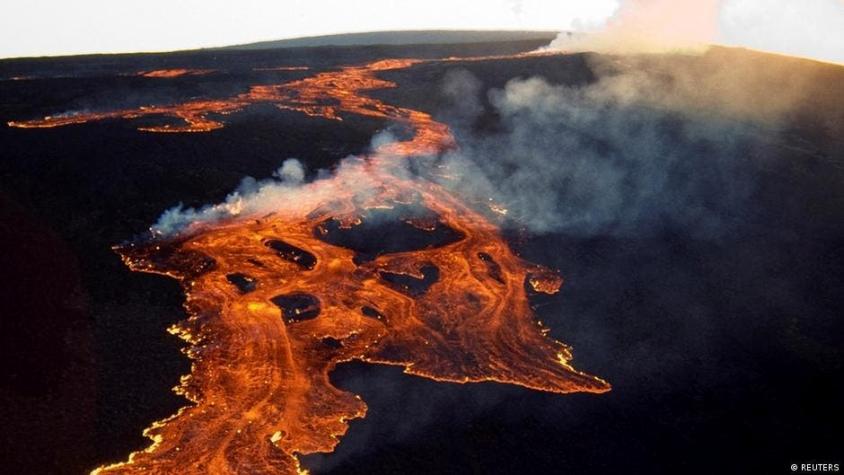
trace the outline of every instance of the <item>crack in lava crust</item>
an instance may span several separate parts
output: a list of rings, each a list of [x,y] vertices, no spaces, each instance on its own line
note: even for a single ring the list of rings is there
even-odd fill
[[[131,454],[129,461],[97,469],[94,473],[302,473],[297,455],[332,451],[348,427],[347,421],[365,416],[366,404],[357,396],[332,386],[328,376],[338,363],[354,360],[403,366],[406,373],[454,383],[493,381],[557,393],[609,391],[607,382],[575,370],[569,364],[570,348],[548,337],[529,307],[528,292],[556,293],[563,280],[555,273],[516,257],[491,221],[439,185],[420,178],[408,178],[391,170],[402,158],[438,152],[455,145],[449,128],[422,112],[390,106],[359,92],[396,85],[374,77],[377,71],[407,67],[417,60],[387,60],[325,73],[278,86],[258,86],[228,101],[198,101],[158,109],[186,119],[187,126],[156,131],[210,131],[206,114],[232,112],[262,99],[282,107],[336,120],[344,113],[382,117],[410,125],[416,134],[407,141],[388,144],[329,178],[303,185],[295,200],[284,200],[274,212],[263,216],[236,216],[218,223],[198,223],[176,237],[115,247],[132,270],[170,275],[182,282],[189,318],[169,329],[191,344],[186,352],[193,362],[192,371],[175,390],[195,403],[144,431],[154,442],[148,449]],[[425,217],[408,216],[401,218],[422,232],[447,227],[456,239],[408,251],[385,253],[361,261],[352,249],[328,243],[329,222],[342,223],[333,230],[353,230],[371,209],[425,209]],[[135,118],[144,111],[123,111],[106,117]],[[53,126],[84,121],[79,115],[72,121],[39,124]],[[409,288],[415,282],[425,282],[424,288]]]

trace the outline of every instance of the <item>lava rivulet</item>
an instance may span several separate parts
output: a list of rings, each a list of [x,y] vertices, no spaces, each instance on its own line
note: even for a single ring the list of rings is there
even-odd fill
[[[419,140],[438,145],[433,142],[450,138],[447,127],[434,121],[425,113],[394,107],[360,94],[362,91],[395,87],[394,83],[375,77],[377,71],[406,68],[419,60],[382,60],[362,66],[350,66],[337,71],[324,72],[311,77],[278,85],[254,85],[246,92],[229,98],[193,100],[173,105],[154,105],[135,108],[100,112],[71,112],[34,120],[9,122],[8,126],[22,128],[48,128],[111,119],[135,119],[143,117],[167,117],[179,119],[184,123],[140,127],[139,130],[151,132],[205,132],[223,127],[223,123],[211,116],[227,115],[258,103],[269,103],[283,109],[341,121],[341,112],[380,118],[387,118],[414,125]],[[428,147],[425,151],[434,152],[435,148]]]
[[[410,126],[415,133],[410,139],[381,146],[369,156],[343,165],[333,176],[296,187],[294,199],[280,200],[270,213],[238,214],[217,222],[196,222],[174,237],[160,237],[115,248],[133,270],[164,274],[179,279],[185,291],[189,318],[170,329],[190,344],[186,352],[194,364],[177,390],[194,403],[172,417],[156,423],[145,432],[154,442],[148,449],[132,454],[128,461],[96,469],[96,473],[302,473],[297,455],[332,451],[352,419],[363,417],[367,406],[358,396],[333,387],[328,376],[338,363],[354,360],[402,366],[406,373],[449,382],[497,381],[555,393],[606,392],[609,384],[570,367],[570,348],[550,338],[534,317],[527,297],[531,292],[556,293],[563,280],[554,272],[524,261],[514,254],[492,221],[437,183],[395,172],[406,158],[436,153],[456,145],[448,128],[423,112],[392,106],[362,94],[366,90],[396,86],[375,76],[378,71],[408,67],[418,60],[384,60],[361,66],[352,66],[280,85],[256,86],[234,98],[16,123],[24,127],[49,127],[100,119],[162,115],[183,118],[185,126],[147,128],[152,131],[198,132],[223,126],[208,114],[228,114],[258,102],[338,121],[347,113],[388,119]]]
[[[215,71],[214,70],[206,69],[192,69],[177,68],[173,69],[166,69],[143,71],[137,73],[137,76],[152,78],[171,78],[187,76],[196,76],[209,74]]]

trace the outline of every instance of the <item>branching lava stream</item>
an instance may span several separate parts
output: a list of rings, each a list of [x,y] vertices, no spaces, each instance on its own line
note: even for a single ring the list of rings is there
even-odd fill
[[[465,382],[497,381],[557,393],[609,391],[607,382],[572,369],[570,348],[550,338],[535,318],[528,301],[528,292],[556,293],[562,281],[556,273],[516,257],[492,221],[437,183],[395,172],[406,158],[439,152],[456,145],[448,127],[425,113],[388,105],[361,92],[396,85],[376,77],[378,71],[409,67],[420,60],[383,60],[360,66],[352,66],[279,85],[253,86],[249,91],[226,100],[194,101],[176,105],[48,118],[9,124],[18,127],[51,127],[102,119],[163,115],[181,118],[186,125],[146,128],[156,132],[203,132],[224,126],[209,114],[229,114],[259,101],[337,121],[348,113],[383,118],[407,125],[415,132],[411,139],[383,146],[331,177],[300,186],[293,200],[281,200],[271,214],[230,213],[223,221],[194,223],[175,237],[164,236],[115,248],[133,270],[170,275],[180,281],[186,293],[189,318],[170,329],[191,344],[186,351],[194,366],[176,390],[194,403],[170,418],[156,423],[144,433],[154,441],[148,449],[132,454],[126,462],[97,469],[95,473],[263,474],[302,473],[297,455],[332,451],[347,428],[347,421],[365,416],[366,405],[359,397],[332,386],[328,376],[338,363],[354,360],[402,366],[407,373],[440,381]],[[348,236],[383,222],[376,213],[389,213],[398,224],[388,230],[400,243],[373,253]],[[414,234],[414,240],[401,241],[402,233]],[[369,239],[378,238],[370,228]]]

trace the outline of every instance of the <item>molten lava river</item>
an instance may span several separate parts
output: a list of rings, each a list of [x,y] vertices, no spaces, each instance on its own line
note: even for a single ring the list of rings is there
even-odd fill
[[[367,406],[359,397],[332,386],[328,374],[340,363],[354,360],[402,366],[406,373],[453,383],[493,381],[556,393],[609,391],[609,383],[573,369],[569,347],[548,337],[529,306],[528,292],[556,293],[563,281],[555,272],[523,261],[511,250],[489,215],[463,203],[453,193],[427,179],[395,173],[401,162],[456,146],[448,127],[423,112],[392,106],[364,95],[363,91],[396,86],[375,76],[380,71],[410,67],[421,60],[383,60],[360,66],[352,66],[279,85],[260,85],[230,99],[201,101],[110,112],[48,117],[41,120],[9,123],[18,127],[53,127],[96,120],[154,115],[181,118],[185,125],[144,128],[156,132],[204,132],[224,126],[208,115],[228,114],[259,102],[333,120],[342,120],[343,114],[358,114],[398,122],[415,131],[410,139],[385,145],[331,177],[305,184],[295,200],[284,200],[270,213],[255,214],[231,212],[228,218],[213,222],[197,222],[173,237],[164,236],[115,247],[132,270],[164,274],[179,280],[185,291],[189,318],[169,330],[187,341],[192,370],[175,390],[194,403],[144,431],[154,441],[147,449],[131,454],[128,461],[99,468],[94,473],[260,474],[303,473],[297,455],[332,451],[347,428],[348,420],[364,417]]]

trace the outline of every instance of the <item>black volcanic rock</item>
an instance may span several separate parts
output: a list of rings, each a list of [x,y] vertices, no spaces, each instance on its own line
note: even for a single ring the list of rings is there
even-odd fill
[[[596,234],[554,229],[536,233],[507,221],[507,236],[523,258],[560,270],[566,282],[559,294],[532,296],[537,314],[554,336],[573,345],[576,365],[613,383],[608,394],[559,396],[495,384],[444,384],[405,375],[397,368],[348,363],[331,374],[337,385],[361,395],[370,407],[366,419],[354,421],[333,454],[302,457],[314,473],[788,473],[790,464],[814,461],[842,462],[844,363],[839,343],[844,332],[844,141],[844,67],[745,51],[717,48],[700,57],[609,58],[614,68],[596,68],[596,56],[587,54],[494,61],[431,63],[379,74],[400,87],[369,92],[389,103],[430,112],[454,127],[467,153],[513,131],[489,93],[516,78],[542,77],[548,84],[580,90],[628,67],[658,75],[669,69],[695,74],[728,65],[717,89],[693,82],[700,94],[692,118],[658,108],[628,108],[630,128],[651,120],[662,138],[685,141],[678,149],[687,161],[664,175],[672,195],[648,196],[646,212]],[[262,105],[224,117],[225,128],[202,134],[153,134],[136,131],[139,121],[115,120],[49,129],[16,129],[5,122],[81,110],[107,110],[202,97],[228,97],[255,85],[290,81],[324,70],[381,58],[503,54],[535,49],[545,41],[531,40],[488,44],[338,47],[0,60],[0,220],[3,278],[0,294],[3,371],[0,395],[3,473],[81,473],[147,446],[141,429],[175,412],[185,401],[169,391],[190,368],[168,326],[184,317],[183,296],[175,280],[129,271],[110,247],[147,231],[162,211],[181,202],[190,207],[219,202],[246,176],[267,177],[289,156],[301,159],[310,178],[349,155],[368,151],[373,136],[389,126],[380,119],[349,117],[338,123]],[[479,80],[478,112],[469,118],[457,114],[441,84],[457,68]],[[618,159],[642,144],[617,145],[601,130],[579,131],[569,126],[556,135],[573,133],[601,159]],[[726,159],[687,133],[689,123],[712,125],[742,145]],[[699,215],[723,218],[729,232],[713,235],[697,232],[705,226],[670,207],[673,196],[683,196]],[[768,112],[799,85],[807,97],[773,126],[759,123],[753,112]],[[138,71],[176,67],[216,69],[212,75],[166,79],[127,76]],[[753,94],[717,97],[751,77],[762,78]],[[318,306],[299,295],[279,303],[312,315]],[[361,253],[405,249],[385,239]],[[309,66],[309,71],[259,71],[275,66]],[[735,172],[738,191],[723,187],[722,176]],[[249,276],[232,276],[234,286],[248,292]],[[390,318],[371,306],[360,309],[367,318]],[[434,277],[425,282],[395,281],[409,291]],[[481,257],[495,275],[494,256]],[[489,153],[489,163],[503,163],[503,157]],[[345,245],[365,244],[346,235]],[[666,79],[661,91],[679,86]],[[620,180],[621,189],[639,183]]]

